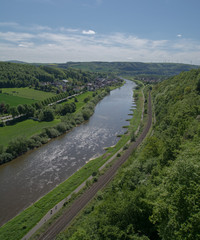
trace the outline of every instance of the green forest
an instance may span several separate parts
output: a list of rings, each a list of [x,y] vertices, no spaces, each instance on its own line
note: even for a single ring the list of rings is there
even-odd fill
[[[73,223],[71,227],[57,237],[57,240],[62,240],[66,239],[75,240],[98,240],[102,239],[117,240],[154,240],[158,239],[173,240],[195,240],[200,239],[200,125],[200,70],[192,70],[171,78],[153,86],[152,95],[155,115],[151,133],[144,142],[122,167],[112,182],[103,190],[97,194],[95,198],[83,212],[77,218]]]
[[[26,87],[34,87],[39,90],[41,87],[40,83],[45,82],[53,82],[65,79],[72,80],[74,85],[78,83],[79,84],[91,81],[98,75],[90,72],[88,73],[84,72],[79,69],[74,69],[70,68],[66,69],[57,68],[56,66],[36,65],[22,63],[0,62],[0,88]],[[40,89],[43,90],[50,91],[53,89]],[[99,78],[102,74],[98,74]]]
[[[116,74],[134,76],[154,76],[154,78],[158,77],[163,79],[167,77],[176,75],[182,72],[183,71],[188,71],[195,68],[199,68],[199,66],[186,64],[172,63],[153,63],[133,62],[69,62],[65,64],[59,64],[56,66],[65,69],[71,68],[76,69],[80,69],[89,71],[94,72],[112,72]]]

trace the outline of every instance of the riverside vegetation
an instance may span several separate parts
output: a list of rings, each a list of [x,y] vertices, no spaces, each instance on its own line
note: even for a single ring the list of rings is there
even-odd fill
[[[54,105],[54,107],[49,107],[42,109],[40,109],[34,113],[34,116],[42,122],[36,122],[33,120],[26,120],[26,115],[24,121],[13,126],[6,126],[1,128],[1,138],[4,138],[4,143],[8,142],[6,146],[0,145],[0,164],[5,163],[22,154],[29,150],[40,146],[48,141],[49,139],[57,137],[76,126],[88,120],[93,113],[96,104],[108,94],[110,90],[108,87],[106,90],[102,90],[98,92],[93,93],[89,92],[83,95],[87,96],[83,99],[84,106],[79,105],[79,108],[76,112],[76,103],[78,103],[78,97],[73,99],[73,101],[62,104]],[[16,137],[12,140],[9,140],[11,135]],[[23,133],[26,128],[27,132]],[[22,135],[18,133],[22,131]],[[54,119],[56,114],[57,119]],[[28,135],[25,137],[26,133]]]
[[[71,227],[57,237],[57,240],[91,240],[109,239],[122,240],[150,240],[162,239],[169,240],[192,240],[200,239],[200,140],[200,70],[192,70],[189,72],[184,72],[179,75],[164,81],[154,86],[152,92],[155,114],[154,124],[151,133],[140,148],[135,152],[131,156],[118,173],[115,178],[104,191],[98,193],[96,197],[76,220]]]
[[[106,74],[87,73],[80,70],[71,69],[65,70],[47,66],[35,66],[27,64],[17,64],[0,62],[0,88],[0,102],[0,114],[1,118],[0,123],[0,164],[8,162],[29,150],[40,146],[48,141],[68,131],[77,125],[87,121],[93,113],[95,105],[108,93],[112,87],[120,86],[123,82],[120,80],[111,81],[106,75],[106,81],[109,82],[109,86],[99,84],[98,89],[91,91],[87,91],[87,86],[94,86],[94,82],[99,78]],[[68,79],[63,81],[63,77]],[[4,119],[8,117],[8,121]]]
[[[59,202],[68,196],[75,189],[90,176],[98,172],[99,167],[101,166],[120,149],[125,146],[127,142],[130,138],[130,133],[135,132],[140,124],[144,99],[143,100],[142,88],[138,87],[134,92],[135,97],[137,105],[137,109],[134,110],[134,117],[130,121],[130,125],[127,130],[128,132],[122,136],[118,142],[115,147],[108,148],[105,154],[89,162],[83,167],[64,182],[54,189],[31,206],[22,212],[17,216],[8,222],[0,228],[0,239],[9,240],[14,240],[21,239],[29,230],[33,228],[42,217],[52,208]],[[85,96],[81,95],[80,94],[80,98],[85,99]],[[78,103],[81,104],[81,99],[80,99]],[[69,102],[75,100],[71,99]],[[87,186],[90,184],[88,181]],[[68,204],[65,206],[68,207]],[[142,86],[142,84],[139,85]],[[37,234],[36,237],[37,240]]]

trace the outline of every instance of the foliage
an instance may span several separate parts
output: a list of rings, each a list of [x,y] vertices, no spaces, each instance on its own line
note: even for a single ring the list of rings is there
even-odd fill
[[[158,78],[162,78],[162,76],[171,76],[176,75],[182,72],[183,71],[188,71],[195,68],[198,68],[198,66],[192,65],[183,64],[171,63],[153,63],[131,62],[80,62],[68,62],[70,63],[63,64],[59,64],[56,66],[63,68],[72,68],[84,70],[94,72],[113,72],[119,75],[139,76],[142,79],[146,78],[151,78],[152,75],[154,79]]]
[[[169,239],[180,240],[185,239],[189,240],[200,239],[200,174],[200,124],[198,116],[200,115],[200,96],[197,90],[198,77],[200,70],[192,70],[169,79],[155,86],[152,93],[154,102],[156,122],[153,128],[153,134],[149,137],[145,141],[141,148],[135,153],[130,158],[118,173],[114,180],[105,191],[90,204],[70,229],[58,237],[58,239],[146,239]]]

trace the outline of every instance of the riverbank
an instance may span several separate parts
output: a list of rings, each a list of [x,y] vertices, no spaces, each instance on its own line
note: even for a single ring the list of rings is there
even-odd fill
[[[42,122],[29,119],[10,126],[6,126],[1,128],[0,142],[2,142],[2,148],[0,145],[0,165],[7,163],[22,155],[30,150],[40,147],[48,142],[52,139],[62,135],[71,130],[75,127],[87,121],[92,115],[94,111],[96,104],[106,96],[112,90],[121,86],[123,84],[104,89],[101,89],[96,92],[86,92],[73,98],[68,100],[66,104],[67,112],[63,116],[58,114],[56,118],[52,121]],[[70,110],[72,107],[75,108],[75,112]],[[62,108],[62,102],[59,107]],[[57,108],[53,111],[57,112]]]
[[[91,161],[77,172],[71,177],[66,181],[69,183],[62,184],[56,189],[52,191],[47,195],[38,202],[31,207],[31,210],[25,210],[22,214],[22,218],[19,217],[21,214],[14,219],[9,222],[14,221],[10,224],[11,230],[6,223],[1,229],[8,226],[7,232],[15,232],[14,239],[16,239],[16,232],[20,233],[19,234],[19,239],[30,229],[37,223],[39,218],[43,215],[54,206],[61,200],[68,196],[68,195],[88,177],[99,168],[99,166],[106,162],[108,158],[112,156],[117,149],[124,145],[123,141],[125,142],[129,135],[125,134],[114,148],[110,148],[105,155],[95,160]],[[140,122],[140,117],[138,117],[136,122]],[[107,153],[110,156],[105,157]],[[134,116],[135,114],[138,112],[134,112]],[[137,128],[135,124],[135,130]],[[11,237],[6,239],[12,239]],[[42,204],[41,200],[44,202]],[[36,213],[34,216],[34,212]]]
[[[57,219],[55,223],[52,224],[52,226],[49,226],[48,230],[46,230],[44,234],[42,234],[39,238],[39,234],[36,238],[30,238],[33,239],[37,239],[41,240],[45,238],[46,239],[50,239],[48,240],[55,238],[58,233],[63,230],[70,225],[72,221],[73,221],[73,225],[75,221],[72,220],[76,217],[85,206],[88,202],[90,202],[98,191],[103,188],[111,181],[118,169],[129,157],[138,146],[143,141],[151,127],[151,120],[152,116],[151,107],[151,97],[149,93],[148,102],[148,120],[142,132],[134,142],[130,143],[130,145],[127,149],[120,149],[122,150],[121,154],[117,153],[115,156],[115,160],[112,164],[112,167],[111,167],[104,172],[106,173],[101,173],[97,180],[95,180],[91,187],[88,189],[70,205],[68,209],[64,210],[63,209],[63,214]],[[98,199],[98,196],[101,196],[101,193],[99,193],[96,199]],[[88,214],[91,211],[89,210]],[[80,217],[82,216],[78,216],[78,218]]]

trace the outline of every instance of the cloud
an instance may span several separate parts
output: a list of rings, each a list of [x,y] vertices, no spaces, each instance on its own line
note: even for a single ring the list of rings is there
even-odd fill
[[[153,40],[139,37],[134,35],[121,33],[97,34],[92,30],[88,30],[61,28],[52,28],[45,26],[33,26],[29,28],[29,32],[23,25],[15,31],[0,32],[0,60],[6,60],[15,59],[30,62],[56,62],[79,61],[130,61],[153,62],[163,62],[167,61],[176,62],[190,63],[191,61],[195,64],[200,64],[200,42],[190,39],[178,38],[174,41],[165,39],[161,40]]]
[[[6,41],[10,42],[17,43],[21,41],[24,41],[29,40],[33,38],[34,38],[36,37],[32,34],[28,33],[20,33],[14,32],[8,31],[10,32],[0,32],[0,39]]]
[[[182,34],[178,34],[177,37],[180,38],[182,37]]]
[[[97,33],[95,31],[91,30],[84,30],[83,29],[82,34],[89,35],[95,35]]]
[[[69,28],[61,27],[58,29],[62,32],[67,32],[74,33],[80,31],[77,29]]]
[[[15,27],[19,26],[19,24],[15,22],[0,22],[0,26],[5,27]]]

